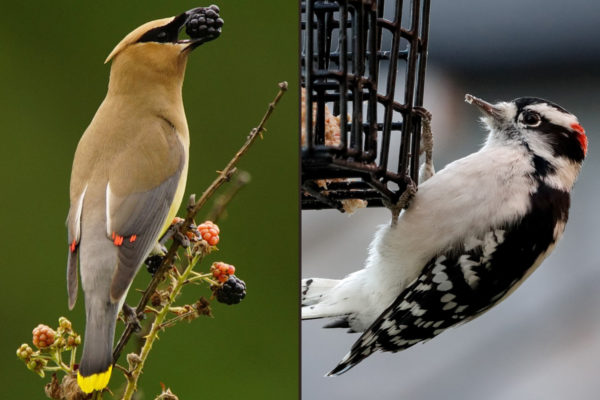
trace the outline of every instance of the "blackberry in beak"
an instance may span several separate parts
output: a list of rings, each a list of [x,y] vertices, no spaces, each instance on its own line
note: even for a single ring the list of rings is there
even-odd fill
[[[180,44],[188,44],[184,50],[192,50],[204,43],[211,41],[219,37],[221,33],[221,28],[224,23],[223,19],[219,16],[219,7],[215,5],[207,7],[199,7],[185,12],[177,16],[170,22],[163,26],[152,29],[145,33],[138,41],[139,42],[175,43]],[[184,27],[189,39],[179,39],[179,34]]]
[[[219,15],[219,7],[215,5],[211,5],[211,6],[204,8],[203,7],[194,9],[187,12],[188,18],[185,25],[187,34],[191,39],[189,40],[190,44],[186,49],[192,50],[202,44],[215,39],[220,36],[222,27],[224,23],[223,19]]]

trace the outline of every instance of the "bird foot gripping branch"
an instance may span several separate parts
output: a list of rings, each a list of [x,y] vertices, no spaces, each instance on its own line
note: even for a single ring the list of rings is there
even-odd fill
[[[122,311],[123,321],[128,325],[132,325],[135,332],[141,331],[141,325],[140,320],[137,315],[134,308],[124,303],[122,307]]]

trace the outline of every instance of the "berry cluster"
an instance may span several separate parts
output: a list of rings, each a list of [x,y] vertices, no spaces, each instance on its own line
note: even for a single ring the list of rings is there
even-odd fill
[[[148,257],[147,257],[145,261],[146,267],[148,271],[151,275],[154,275],[158,270],[161,264],[164,257],[160,255],[153,255]]]
[[[223,285],[219,286],[214,289],[214,294],[219,302],[230,305],[240,303],[241,300],[245,298],[246,294],[246,286],[245,282],[238,278],[234,275],[230,275],[228,279]]]
[[[48,326],[43,324],[39,324],[36,328],[34,328],[32,332],[33,336],[33,344],[37,347],[41,349],[45,348],[53,344],[55,340],[56,332]]]
[[[38,374],[39,376],[44,377],[46,370],[56,371],[57,369],[61,369],[67,372],[72,372],[73,365],[66,365],[60,361],[60,353],[67,351],[72,351],[71,358],[77,346],[81,345],[81,338],[77,333],[73,331],[71,322],[64,317],[60,317],[57,329],[55,330],[44,324],[40,324],[32,330],[33,339],[32,337],[33,344],[39,349],[35,352],[32,347],[25,343],[18,348],[16,354],[26,364],[27,368]],[[48,365],[49,361],[53,361],[55,365]],[[52,354],[51,358],[47,355]]]
[[[30,360],[26,362],[26,365],[28,369],[38,374],[39,376],[44,377],[45,375],[44,370],[48,363],[47,359],[41,358],[31,358]]]
[[[200,224],[197,228],[200,237],[204,240],[211,246],[216,246],[219,242],[219,235],[220,231],[218,226],[211,221],[205,221],[204,223]]]
[[[61,330],[65,333],[70,333],[72,330],[72,324],[68,319],[64,317],[60,317],[59,320],[59,330]]]
[[[30,359],[34,352],[33,350],[28,344],[24,343],[18,348],[17,352],[17,356],[23,360],[27,362]]]
[[[200,8],[197,13],[194,14],[186,24],[186,33],[192,38],[215,38],[220,35],[224,21],[219,16],[219,7],[215,5],[204,8]]]
[[[227,264],[223,262],[214,262],[211,267],[210,270],[214,278],[221,283],[225,283],[229,278],[229,277],[235,273],[235,266]]]

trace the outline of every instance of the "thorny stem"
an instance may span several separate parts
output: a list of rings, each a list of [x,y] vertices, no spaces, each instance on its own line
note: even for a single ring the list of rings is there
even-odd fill
[[[71,371],[71,367],[66,365],[63,361],[62,359],[61,350],[60,352],[57,348],[56,351],[54,358],[55,358],[55,361],[59,368],[65,371],[65,372],[69,372]]]
[[[63,367],[61,366],[47,367],[47,366],[43,368],[45,369],[43,370],[48,371],[64,371],[66,372]]]
[[[53,352],[46,354],[40,354],[35,357],[53,362],[57,365],[52,367],[45,366],[44,369],[50,371],[56,371],[61,370],[67,373],[72,372],[72,367],[73,363],[70,364],[70,366],[65,364],[62,360],[61,356],[61,352],[56,348]]]
[[[193,278],[189,278],[192,279],[199,278],[209,278],[213,276],[212,272],[204,273],[193,271],[192,272]]]
[[[160,329],[161,329],[172,326],[172,325],[181,320],[183,320],[191,316],[197,312],[196,310],[192,310],[185,313],[176,316],[164,322],[160,325]]]
[[[287,89],[287,82],[282,82],[278,84],[280,89],[274,100],[269,104],[268,108],[258,126],[251,131],[244,144],[223,170],[218,177],[201,196],[194,206],[189,208],[186,219],[182,226],[182,234],[192,221],[193,223],[193,218],[206,202],[223,183],[228,180],[235,171],[235,167],[239,161],[240,158],[244,155],[259,136],[261,136],[263,131],[265,131],[265,125],[275,108],[275,107]]]
[[[115,369],[119,369],[121,371],[127,376],[131,375],[130,374],[129,370],[126,368],[118,364],[114,364]]]
[[[167,303],[156,316],[153,322],[139,355],[139,361],[134,368],[127,379],[127,384],[123,398],[123,400],[130,400],[137,389],[137,382],[141,373],[147,358],[154,342],[157,339],[159,331],[164,328],[163,323],[169,311],[169,305],[173,303],[183,288],[184,282],[190,274],[195,265],[207,254],[204,250],[198,255],[192,257],[191,249],[188,247],[187,251],[189,258],[188,264],[185,270],[177,280],[169,296]]]
[[[181,226],[180,231],[184,235],[197,213],[221,186],[230,179],[236,170],[236,166],[242,156],[248,151],[250,147],[265,130],[265,126],[276,106],[288,88],[287,82],[280,82],[278,93],[269,105],[258,126],[252,129],[245,142],[240,149],[202,195],[198,201],[188,206],[188,212],[184,222]],[[124,399],[130,399],[137,387],[137,381],[149,352],[156,337],[161,323],[164,319],[169,307],[179,293],[183,284],[178,284],[171,292],[169,301],[157,315],[140,353],[141,362],[131,373],[131,377],[127,377],[127,387]],[[136,308],[136,313],[138,317],[142,316],[151,297],[173,262],[180,244],[178,240],[173,241],[158,270],[144,292]],[[134,331],[134,327],[130,323],[126,327],[113,352],[113,364],[115,364]],[[185,271],[177,278],[177,282],[185,282],[190,274],[195,263],[190,261]],[[221,215],[222,211],[216,213],[216,219]],[[231,200],[232,195],[225,202]]]
[[[183,283],[191,283],[199,281],[203,281],[209,284],[210,285],[215,285],[218,283],[208,277],[209,276],[197,275],[199,276],[194,276],[190,278],[185,282]]]
[[[158,314],[159,312],[158,310],[150,306],[146,306],[146,311],[151,312],[155,314]]]

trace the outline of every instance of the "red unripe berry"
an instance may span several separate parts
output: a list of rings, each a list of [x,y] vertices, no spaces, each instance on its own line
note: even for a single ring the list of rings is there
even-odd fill
[[[53,344],[55,340],[56,332],[46,325],[40,324],[32,331],[33,337],[33,344],[40,349],[45,348]]]
[[[206,221],[197,227],[198,232],[199,232],[202,239],[209,243],[210,246],[214,246],[218,244],[219,240],[219,235],[220,231],[217,225],[210,221]]]
[[[235,266],[227,264],[223,262],[216,262],[212,264],[212,265],[210,270],[214,278],[218,280],[221,284],[227,281],[229,277],[235,273]]]

